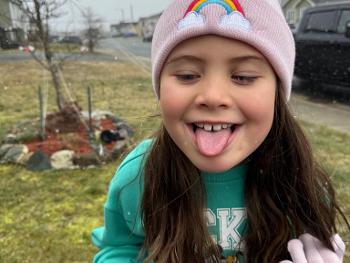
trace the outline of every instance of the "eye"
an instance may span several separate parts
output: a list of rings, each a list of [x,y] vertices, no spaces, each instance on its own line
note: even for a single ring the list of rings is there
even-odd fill
[[[201,75],[191,74],[177,74],[175,75],[178,80],[184,82],[191,82],[196,80],[201,77],[199,76]]]
[[[248,85],[253,84],[258,77],[254,76],[246,76],[236,75],[232,75],[231,78],[234,82],[239,84],[242,85]]]

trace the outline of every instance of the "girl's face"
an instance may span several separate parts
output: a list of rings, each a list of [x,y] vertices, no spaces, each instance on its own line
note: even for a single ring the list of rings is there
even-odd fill
[[[245,160],[264,140],[271,129],[274,113],[275,90],[277,81],[273,70],[264,57],[256,50],[250,46],[239,41],[211,35],[192,39],[183,42],[173,50],[166,62],[160,77],[160,106],[165,127],[173,140],[177,145],[198,169],[209,172],[220,172],[228,170]]]

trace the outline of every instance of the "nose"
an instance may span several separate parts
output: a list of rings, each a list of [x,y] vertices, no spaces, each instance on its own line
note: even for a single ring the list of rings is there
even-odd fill
[[[201,83],[201,87],[198,89],[198,93],[195,101],[196,105],[202,108],[215,109],[222,108],[222,109],[231,107],[233,103],[232,92],[232,84],[230,80],[223,76],[219,76],[215,77],[210,77],[206,78],[206,80]]]

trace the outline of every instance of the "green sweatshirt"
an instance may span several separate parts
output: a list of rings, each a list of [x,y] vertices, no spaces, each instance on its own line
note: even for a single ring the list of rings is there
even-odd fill
[[[140,216],[140,205],[143,189],[143,169],[145,160],[152,141],[147,139],[140,144],[127,156],[119,167],[109,186],[108,197],[104,207],[104,213],[105,221],[104,226],[94,229],[92,233],[92,243],[100,249],[94,258],[94,263],[119,263],[138,262],[137,258],[143,244],[144,234]],[[226,172],[214,174],[212,173],[202,173],[205,184],[207,195],[207,207],[206,211],[209,232],[214,240],[223,248],[223,256],[229,257],[244,249],[244,244],[240,240],[245,230],[246,224],[246,212],[244,206],[244,180],[247,167],[242,165],[234,168]]]

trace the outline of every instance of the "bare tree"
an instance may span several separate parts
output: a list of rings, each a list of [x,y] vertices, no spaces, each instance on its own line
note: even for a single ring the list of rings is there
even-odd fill
[[[61,110],[67,105],[68,101],[63,92],[63,85],[60,72],[62,67],[63,60],[55,58],[55,56],[50,45],[50,29],[49,24],[50,20],[57,18],[64,14],[59,9],[66,4],[70,0],[10,0],[10,2],[17,6],[29,19],[31,30],[30,29],[31,38],[34,42],[35,49],[31,51],[33,58],[43,67],[50,72],[53,84],[56,94],[56,103],[59,110]],[[43,51],[43,55],[37,54],[37,47],[41,47]]]
[[[87,43],[86,42],[89,52],[93,53],[100,40],[102,36],[102,19],[96,16],[93,12],[91,8],[85,8],[87,9],[81,11],[84,20],[85,30],[83,31],[83,35]]]

